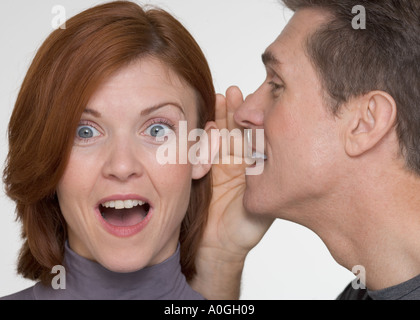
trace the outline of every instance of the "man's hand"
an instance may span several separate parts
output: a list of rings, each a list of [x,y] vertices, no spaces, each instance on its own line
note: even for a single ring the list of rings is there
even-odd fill
[[[253,247],[257,245],[272,223],[274,219],[263,217],[255,216],[247,212],[243,206],[243,196],[245,188],[245,169],[247,165],[244,158],[245,151],[238,154],[234,154],[234,148],[222,148],[223,144],[228,142],[221,140],[220,153],[225,152],[229,154],[219,154],[219,164],[214,164],[212,168],[213,182],[213,194],[210,206],[208,221],[196,260],[197,274],[190,285],[208,299],[239,299],[240,287],[240,281],[246,256]],[[236,87],[230,87],[226,93],[226,98],[222,95],[217,95],[216,106],[216,123],[220,130],[226,128],[230,133],[234,129],[240,129],[243,137],[243,129],[236,124],[233,119],[234,112],[243,102],[242,92]],[[229,164],[222,164],[223,157],[228,157]],[[222,135],[221,139],[231,139],[228,135]]]

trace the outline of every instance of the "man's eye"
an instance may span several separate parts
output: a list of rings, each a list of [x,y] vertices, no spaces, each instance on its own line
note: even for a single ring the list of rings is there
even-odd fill
[[[77,138],[82,139],[89,139],[100,135],[100,133],[98,130],[91,126],[87,125],[82,125],[77,127]]]
[[[168,135],[172,132],[172,129],[167,125],[159,123],[149,126],[145,131],[145,133],[150,136],[155,138],[164,137]]]
[[[271,80],[268,84],[272,87],[271,88],[272,93],[274,93],[284,88],[284,86],[280,84],[276,83],[272,81]]]

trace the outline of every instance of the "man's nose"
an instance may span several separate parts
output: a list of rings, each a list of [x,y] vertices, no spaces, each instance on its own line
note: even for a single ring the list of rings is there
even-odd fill
[[[257,89],[255,93],[248,95],[243,104],[235,111],[234,115],[234,119],[236,123],[243,127],[248,128],[263,127],[264,116],[263,103]]]
[[[123,182],[130,180],[132,178],[141,176],[143,172],[143,166],[139,157],[139,146],[135,142],[128,139],[121,138],[115,139],[109,144],[106,156],[107,158],[104,164],[103,173],[105,177]]]

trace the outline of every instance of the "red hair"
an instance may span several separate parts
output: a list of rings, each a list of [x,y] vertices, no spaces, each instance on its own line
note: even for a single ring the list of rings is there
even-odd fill
[[[9,150],[3,177],[7,194],[16,204],[16,214],[22,225],[22,237],[24,241],[18,260],[18,272],[27,278],[49,283],[53,266],[62,263],[66,238],[66,224],[60,210],[55,191],[66,167],[73,143],[75,131],[83,111],[95,89],[115,71],[135,60],[144,57],[155,57],[164,63],[195,89],[198,99],[198,127],[203,128],[206,122],[215,119],[215,93],[208,64],[200,48],[188,31],[174,17],[160,9],[144,10],[136,4],[128,1],[116,1],[88,9],[68,20],[65,29],[57,29],[47,38],[37,53],[24,79],[10,120],[8,132]],[[182,224],[180,237],[182,269],[188,280],[195,274],[194,260],[207,218],[211,194],[211,172],[201,179],[193,181],[189,207]]]

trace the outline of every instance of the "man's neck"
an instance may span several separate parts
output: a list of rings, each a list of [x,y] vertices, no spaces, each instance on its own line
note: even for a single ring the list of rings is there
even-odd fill
[[[370,180],[365,178],[350,188],[340,197],[330,200],[337,203],[330,203],[327,210],[322,215],[326,219],[317,223],[315,227],[308,226],[321,237],[338,263],[350,270],[357,265],[364,266],[366,273],[366,285],[371,290],[377,290],[404,282],[420,274],[420,246],[419,242],[420,226],[420,178],[400,170],[399,172],[389,173],[381,179]],[[373,185],[370,181],[378,182]]]

